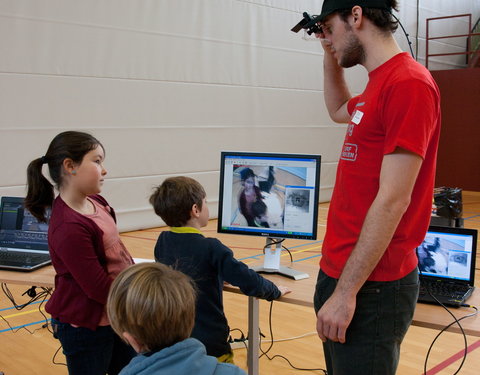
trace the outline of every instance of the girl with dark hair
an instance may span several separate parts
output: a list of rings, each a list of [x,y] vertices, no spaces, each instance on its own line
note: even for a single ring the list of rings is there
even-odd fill
[[[109,289],[115,277],[124,269],[133,264],[133,260],[121,241],[116,224],[115,213],[104,198],[99,195],[107,172],[103,166],[105,152],[102,144],[95,138],[87,133],[72,131],[67,131],[59,134],[52,140],[46,154],[30,163],[27,170],[28,191],[24,206],[39,220],[46,221],[45,212],[48,207],[52,209],[49,226],[48,239],[52,263],[56,272],[54,293],[46,305],[46,311],[51,314],[54,336],[60,340],[66,357],[69,375],[84,374],[98,375],[119,373],[135,354],[134,350],[123,342],[112,330],[105,310]],[[42,173],[42,164],[48,164],[49,174],[60,194],[55,198],[54,187]]]
[[[239,206],[241,214],[245,217],[248,226],[256,227],[255,218],[256,218],[255,214],[252,210],[252,205],[256,202],[262,200],[261,192],[259,187],[255,185],[255,174],[252,169],[247,167],[243,169],[240,173],[241,181],[243,188],[239,196]]]

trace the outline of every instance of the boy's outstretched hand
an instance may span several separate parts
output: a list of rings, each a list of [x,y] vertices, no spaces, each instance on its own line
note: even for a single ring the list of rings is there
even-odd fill
[[[291,290],[287,287],[279,285],[277,286],[278,288],[281,292],[281,296],[285,295],[286,294],[291,293]]]

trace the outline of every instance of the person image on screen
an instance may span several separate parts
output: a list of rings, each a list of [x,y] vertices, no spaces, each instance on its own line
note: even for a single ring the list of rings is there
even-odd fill
[[[252,270],[245,264],[234,258],[232,251],[217,239],[204,237],[200,229],[208,225],[209,213],[205,190],[199,182],[189,177],[180,176],[168,178],[154,190],[150,200],[156,214],[160,216],[167,225],[171,227],[169,231],[162,231],[155,246],[154,254],[156,261],[172,266],[191,277],[199,290],[196,308],[195,325],[191,336],[199,340],[205,345],[208,355],[217,357],[220,362],[233,363],[233,353],[228,342],[229,330],[228,323],[223,308],[222,290],[225,282],[238,287],[246,295],[253,296],[271,301],[289,292],[288,288],[275,285]]]
[[[441,250],[440,239],[439,237],[435,237],[434,243],[426,246],[426,251],[433,262],[432,266],[430,268],[430,272],[441,274],[448,274],[448,252]]]
[[[52,207],[48,233],[48,242],[52,263],[55,270],[55,288],[51,297],[46,304],[45,310],[52,316],[51,322],[55,338],[60,339],[70,375],[89,375],[117,374],[135,355],[135,351],[115,334],[110,325],[106,311],[106,305],[109,289],[116,276],[124,269],[133,264],[133,260],[120,238],[116,224],[115,212],[100,194],[107,171],[104,167],[105,151],[103,145],[90,134],[74,131],[68,131],[59,134],[52,140],[45,155],[32,161],[27,168],[28,190],[24,205],[39,220],[44,222],[46,209]],[[55,199],[53,186],[42,173],[43,164],[48,164],[49,173],[59,192]]]
[[[254,220],[256,226],[261,227],[268,228],[270,227],[268,223],[268,208],[266,204],[265,204],[263,200],[258,200],[254,202],[253,201],[251,208],[252,213],[255,219]]]
[[[245,217],[248,226],[256,227],[257,225],[255,220],[256,218],[256,214],[253,209],[252,206],[255,202],[263,200],[260,188],[255,184],[255,174],[252,169],[247,167],[241,170],[240,174],[241,178],[242,190],[239,196],[239,205],[240,213]]]
[[[420,245],[429,226],[440,125],[440,107],[439,90],[429,72],[407,53],[401,51],[393,36],[397,23],[390,12],[398,7],[396,0],[325,0],[317,20],[322,29],[317,35],[324,49],[324,77],[325,103],[330,116],[335,122],[348,124],[337,170],[336,180],[328,213],[327,224],[314,300],[317,317],[317,333],[322,340],[328,375],[342,375],[395,374],[398,364],[401,343],[412,319],[418,294],[418,274],[415,248]],[[362,94],[352,98],[344,76],[344,69],[359,64],[368,72],[368,82]]]

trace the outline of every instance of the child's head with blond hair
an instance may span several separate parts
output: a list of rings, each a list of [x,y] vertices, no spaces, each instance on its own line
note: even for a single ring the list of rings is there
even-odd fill
[[[138,352],[154,352],[173,345],[188,338],[194,326],[195,314],[196,293],[194,285],[189,277],[182,273],[160,263],[153,263],[136,264],[122,271],[114,281],[110,290],[107,305],[107,310],[112,327],[119,336],[125,338],[134,348]]]

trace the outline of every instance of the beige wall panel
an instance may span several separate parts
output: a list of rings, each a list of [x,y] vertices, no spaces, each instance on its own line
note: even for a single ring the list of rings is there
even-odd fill
[[[220,151],[225,150],[244,151],[304,153],[321,153],[323,163],[336,164],[345,130],[344,126],[323,128],[252,128],[248,134],[241,129],[208,128],[194,129],[179,128],[159,129],[84,129],[96,136],[104,145],[106,150],[106,159],[105,164],[108,171],[107,178],[115,178],[157,176],[195,172],[210,172],[219,170],[220,160]],[[26,177],[25,170],[30,161],[43,155],[50,141],[58,131],[42,129],[43,130],[2,131],[2,146],[0,152],[0,159],[10,161],[2,165],[3,169],[1,186],[20,186],[25,184]],[[32,144],[25,148],[23,144]]]
[[[0,42],[0,52],[4,57],[0,63],[3,72],[109,79],[142,80],[150,81],[175,82],[188,84],[203,83],[224,85],[319,91],[323,87],[321,55],[318,42],[306,42],[297,35],[297,44],[310,48],[317,53],[288,49],[272,48],[260,45],[238,44],[171,36],[101,28],[89,28],[75,24],[53,23],[27,19],[4,18],[0,24],[0,33],[5,34],[17,29],[22,31],[13,33],[6,41]],[[353,68],[354,74],[348,73],[352,79],[348,81],[354,93],[363,90],[366,75],[362,68]]]
[[[312,126],[332,123],[326,112],[322,94],[314,91],[232,86],[205,84],[189,84],[169,82],[68,77],[0,73],[0,81],[2,85],[0,92],[0,106],[2,113],[0,120],[0,128],[124,127],[129,128],[167,126],[193,127],[201,126],[265,126]]]
[[[4,0],[0,3],[0,16],[19,18],[44,22],[71,24],[89,28],[98,28],[164,35],[173,38],[185,38],[214,41],[218,43],[255,45],[261,47],[302,50],[312,54],[312,46],[299,41],[298,35],[289,31],[302,17],[302,12],[307,11],[311,14],[318,14],[321,4],[316,0],[253,1],[231,0],[205,0],[201,1],[183,0],[138,0],[134,2],[130,0],[89,0],[77,1],[55,0],[30,1]],[[314,49],[319,53],[320,48]]]

